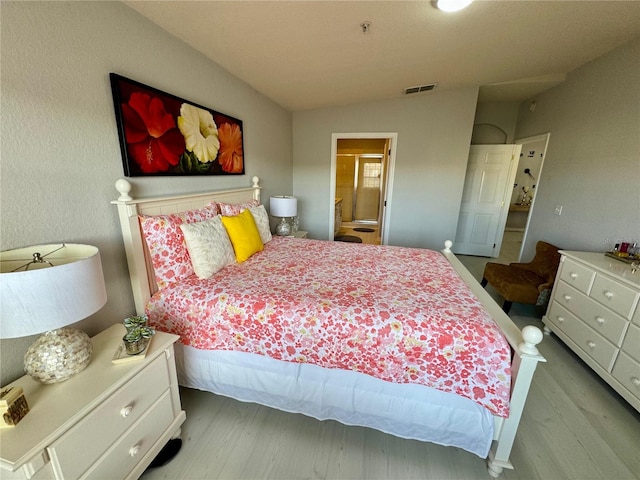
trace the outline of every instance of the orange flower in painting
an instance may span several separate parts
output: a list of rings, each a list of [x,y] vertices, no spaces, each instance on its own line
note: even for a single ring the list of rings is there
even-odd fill
[[[243,169],[243,156],[242,133],[240,130],[239,125],[235,124],[224,123],[218,127],[218,134],[220,142],[220,148],[218,158],[223,170],[228,173],[242,173]]]
[[[170,167],[178,164],[180,156],[185,148],[184,139],[178,130],[174,120],[166,110],[161,99],[139,92],[134,92],[127,103],[122,104],[122,111],[124,119],[125,136],[129,153],[143,173],[154,173],[167,171]]]

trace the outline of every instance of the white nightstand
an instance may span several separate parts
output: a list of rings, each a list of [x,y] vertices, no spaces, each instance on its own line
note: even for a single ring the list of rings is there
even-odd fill
[[[296,238],[307,238],[308,234],[308,232],[306,231],[298,230],[298,231],[289,236]]]
[[[1,457],[0,462],[0,477],[30,479],[106,478],[137,479],[171,438],[179,436],[180,428],[187,416],[181,408],[176,374],[173,345],[179,337],[157,331],[144,359],[118,364],[111,363],[114,353],[125,332],[123,324],[116,324],[92,338],[93,354],[91,362],[86,369],[65,382],[47,385],[41,384],[27,375],[10,384],[23,387],[30,412],[14,427],[0,430]]]

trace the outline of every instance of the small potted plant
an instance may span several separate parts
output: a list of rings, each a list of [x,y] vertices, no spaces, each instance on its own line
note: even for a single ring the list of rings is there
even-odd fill
[[[146,326],[136,326],[127,330],[127,332],[123,338],[127,354],[134,355],[141,353],[145,350],[151,338],[155,333],[153,328]]]
[[[148,320],[147,315],[137,315],[139,316],[134,316],[124,319],[123,323],[125,327],[128,331],[136,327],[147,326]]]

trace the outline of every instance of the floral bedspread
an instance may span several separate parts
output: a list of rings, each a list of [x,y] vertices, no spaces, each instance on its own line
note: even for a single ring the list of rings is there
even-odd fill
[[[508,416],[510,384],[510,349],[500,330],[441,253],[429,250],[275,237],[263,250],[241,264],[229,265],[205,281],[192,275],[157,292],[146,307],[151,323],[155,327],[181,336],[182,343],[200,349],[238,350],[292,362],[306,362],[324,367],[354,370],[389,382],[421,384],[467,397],[500,416]]]

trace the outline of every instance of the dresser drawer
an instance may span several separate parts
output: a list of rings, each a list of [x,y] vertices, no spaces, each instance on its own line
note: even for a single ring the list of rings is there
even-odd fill
[[[49,452],[65,478],[78,478],[147,411],[170,385],[169,372],[165,356],[161,355],[151,363],[134,378],[128,382],[50,446]],[[118,368],[116,365],[109,368]]]
[[[561,282],[558,285],[556,294],[554,298],[557,302],[566,307],[585,323],[617,346],[619,346],[624,334],[628,321],[579,291]]]
[[[612,372],[613,377],[617,380],[636,397],[640,399],[640,363],[634,360],[623,352],[620,352]]]
[[[640,327],[630,324],[624,339],[622,346],[622,350],[628,355],[633,358],[640,363]]]
[[[568,336],[577,345],[589,356],[605,369],[610,371],[618,349],[602,336],[593,330],[579,319],[572,313],[557,302],[553,302],[547,316],[548,319]]]
[[[635,303],[637,292],[630,288],[608,277],[597,274],[589,296],[626,318],[629,318]]]
[[[141,460],[144,456],[159,439],[174,420],[174,416],[170,391],[167,390],[163,396],[156,402],[132,428],[127,431],[119,442],[109,449],[108,454],[98,461],[92,469],[83,476],[87,479],[100,479],[109,480],[125,478]]]
[[[636,325],[640,326],[640,301],[637,306],[634,314],[632,318],[632,323],[636,324]]]
[[[560,279],[584,293],[588,293],[591,284],[595,275],[595,272],[581,264],[576,262],[566,257],[561,268]]]

